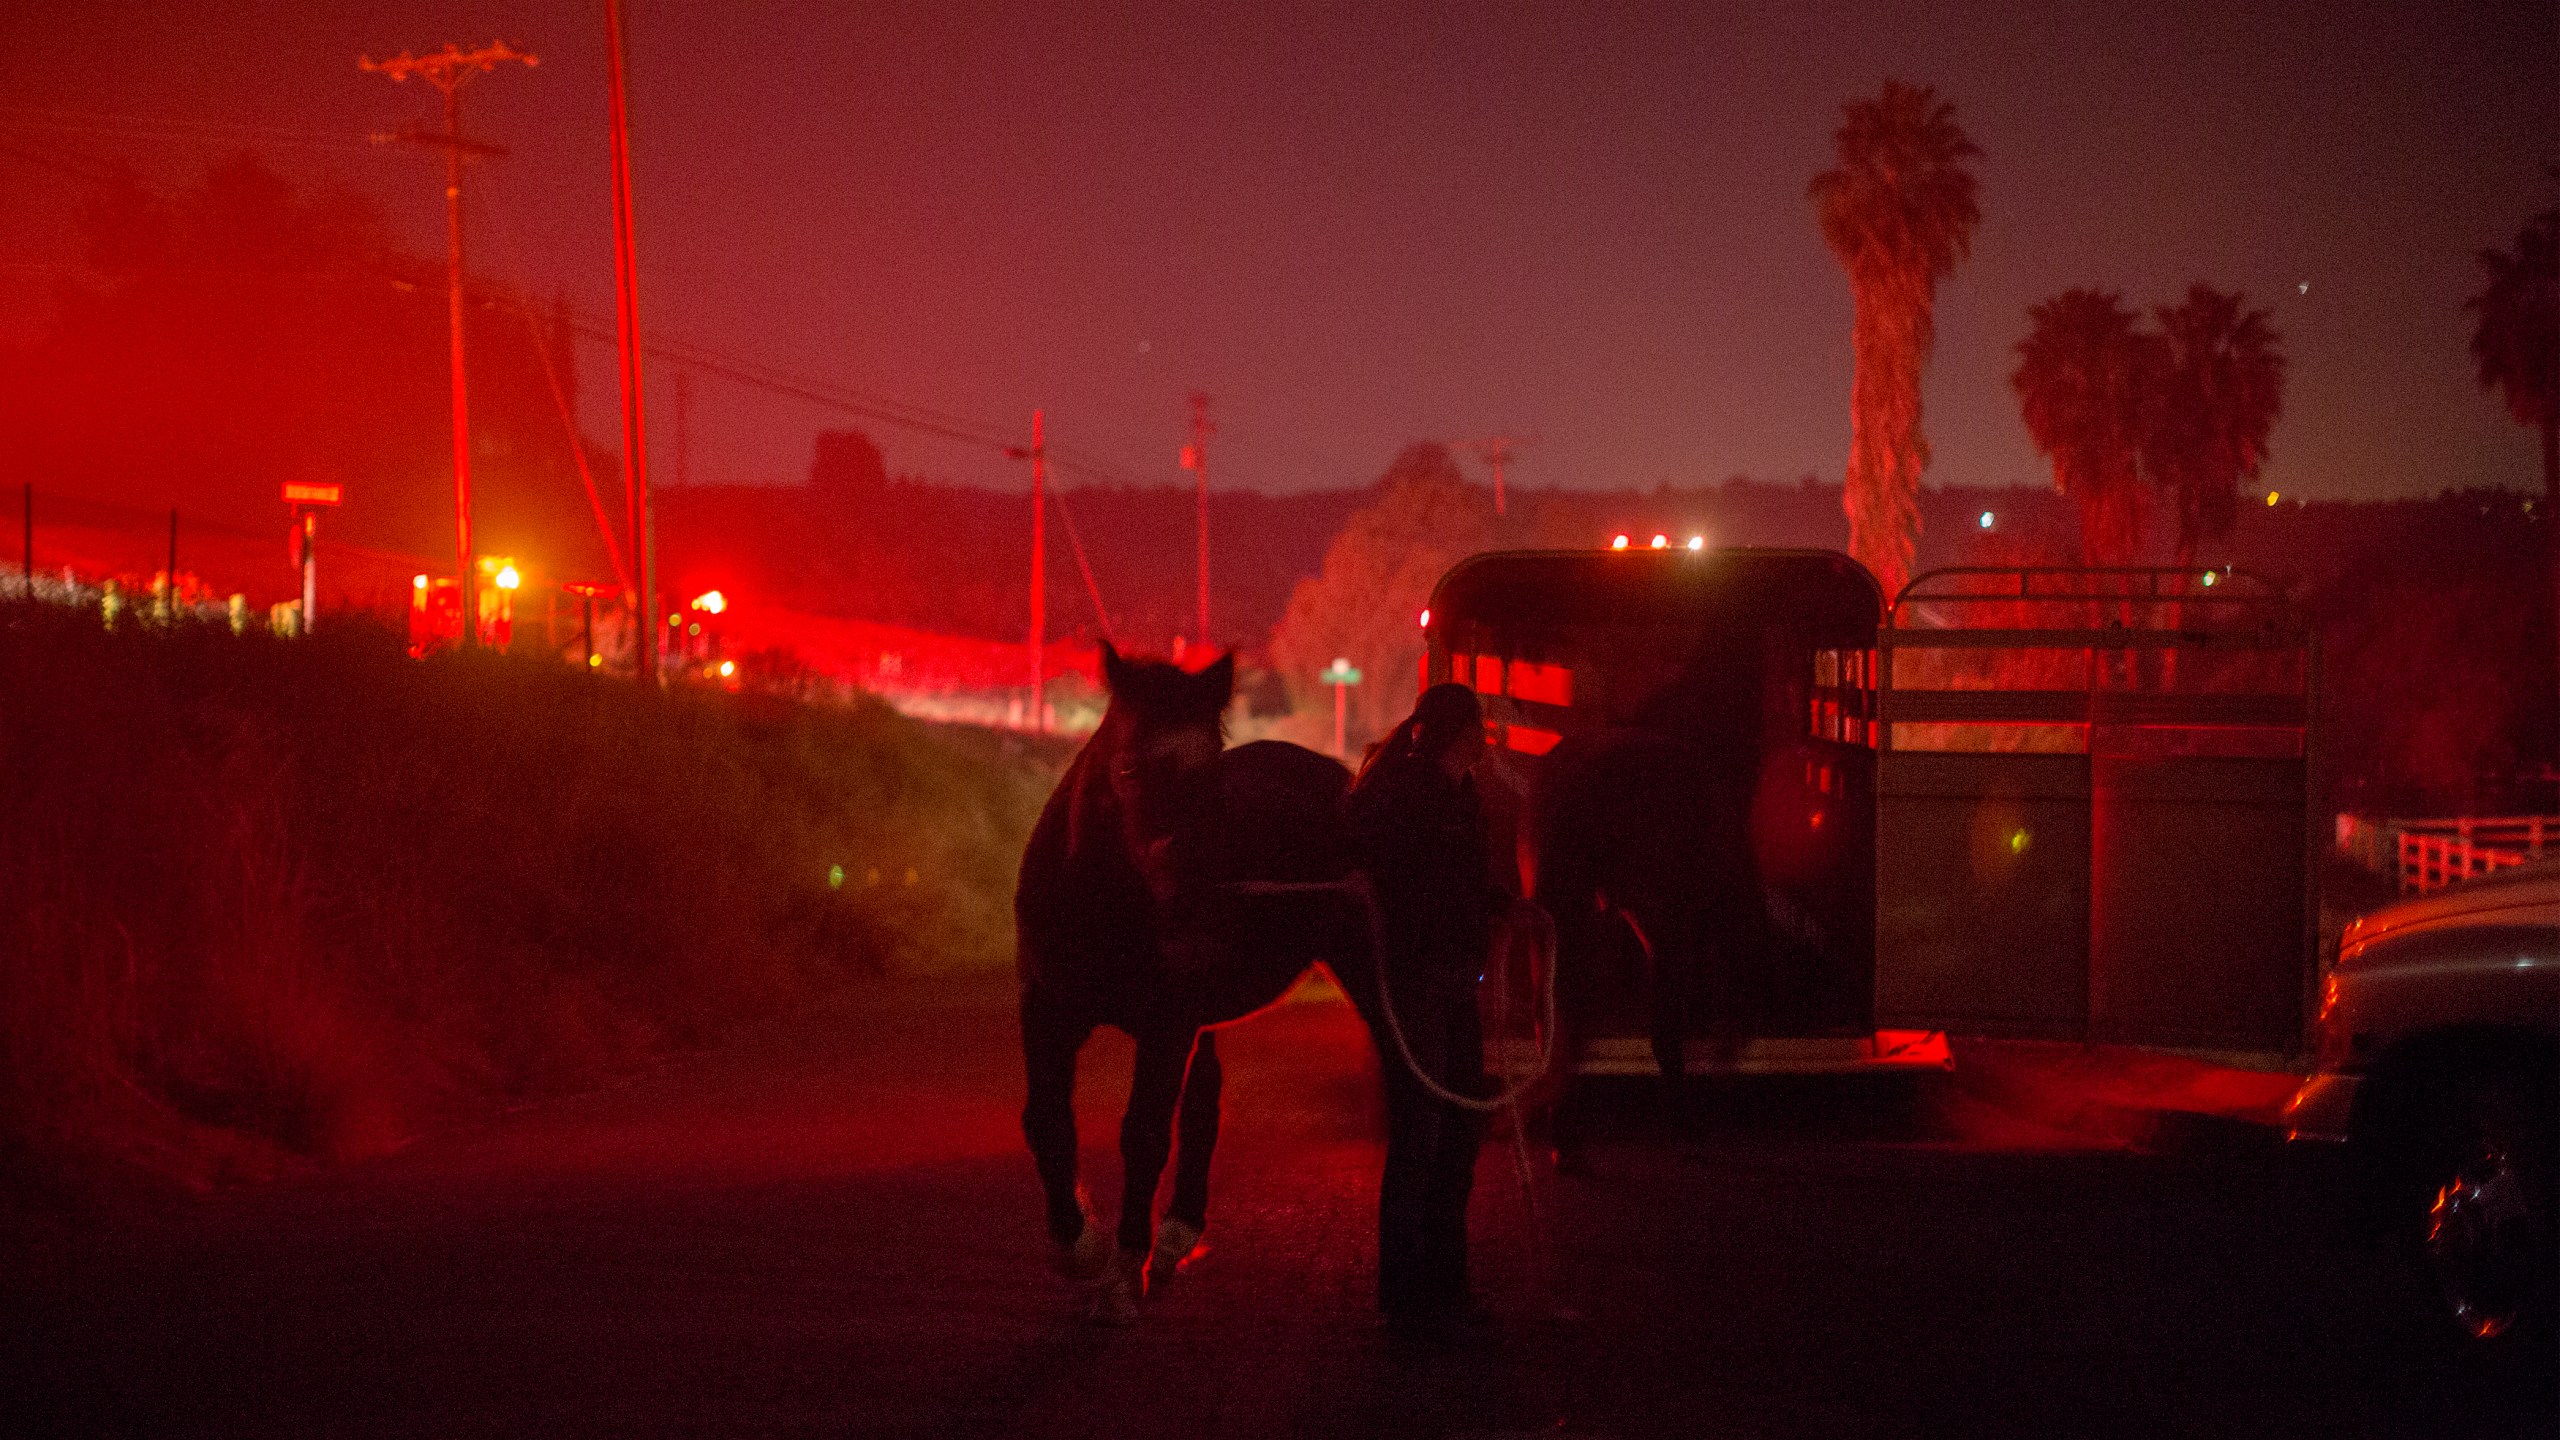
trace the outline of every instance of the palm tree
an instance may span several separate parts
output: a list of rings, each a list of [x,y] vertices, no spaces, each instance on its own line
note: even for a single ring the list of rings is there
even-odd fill
[[[2035,446],[2052,461],[2056,487],[2078,503],[2084,561],[2091,565],[2128,565],[2139,552],[2146,508],[2141,486],[2141,447],[2165,362],[2166,342],[2139,326],[2139,319],[2114,292],[2075,289],[2029,308],[2031,331],[2017,346],[2020,362],[2010,380],[2021,399],[2023,417]]]
[[[2265,310],[2244,310],[2245,298],[2194,285],[2182,305],[2154,310],[2167,353],[2139,450],[2150,479],[2177,508],[2176,564],[2188,568],[2200,543],[2227,534],[2236,521],[2239,486],[2258,477],[2267,457],[2269,432],[2281,409],[2286,363]]]
[[[2551,542],[2556,629],[2560,629],[2560,208],[2535,215],[2518,235],[2513,251],[2482,250],[2477,258],[2489,277],[2485,289],[2465,303],[2479,318],[2470,344],[2482,388],[2500,392],[2515,422],[2539,428],[2544,484],[2543,521]]]
[[[1955,122],[1953,105],[1939,101],[1932,89],[1887,81],[1877,99],[1848,102],[1835,141],[1836,167],[1816,176],[1809,186],[1826,241],[1850,278],[1854,305],[1853,435],[1844,488],[1852,554],[1875,574],[1888,596],[1898,592],[1908,573],[1919,525],[1916,493],[1930,454],[1921,423],[1921,373],[1933,344],[1934,289],[1968,253],[1979,218],[1976,179],[1964,163],[1980,153]]]

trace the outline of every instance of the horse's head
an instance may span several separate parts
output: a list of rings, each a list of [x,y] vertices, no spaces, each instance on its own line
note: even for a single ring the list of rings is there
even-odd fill
[[[1127,849],[1160,906],[1173,903],[1197,865],[1198,843],[1185,843],[1210,821],[1215,801],[1216,761],[1224,745],[1223,716],[1233,692],[1234,668],[1232,652],[1195,674],[1162,660],[1124,658],[1106,642],[1102,647],[1104,678],[1111,697],[1101,734],[1108,737],[1108,777]]]

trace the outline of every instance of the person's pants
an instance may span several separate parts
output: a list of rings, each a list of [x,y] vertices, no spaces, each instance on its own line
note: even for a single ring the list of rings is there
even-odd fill
[[[1345,978],[1345,987],[1371,1030],[1384,1072],[1388,1134],[1379,1208],[1379,1298],[1381,1309],[1392,1315],[1463,1303],[1469,1296],[1466,1213],[1485,1124],[1484,1113],[1452,1105],[1429,1094],[1406,1066],[1370,982]],[[1396,1014],[1415,1061],[1443,1087],[1466,1096],[1486,1093],[1481,1024],[1471,976],[1468,981],[1395,985]]]

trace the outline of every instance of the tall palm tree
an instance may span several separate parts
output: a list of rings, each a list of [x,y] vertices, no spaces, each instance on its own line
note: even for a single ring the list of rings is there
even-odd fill
[[[2267,458],[2269,433],[2281,410],[2286,364],[2266,311],[2244,309],[2245,297],[2194,285],[2182,304],[2154,311],[2166,352],[2140,450],[2143,468],[2177,510],[2176,564],[2186,569],[2201,542],[2227,534],[2236,522],[2239,485],[2258,476]]]
[[[2016,348],[2021,361],[2011,376],[2032,441],[2053,465],[2056,488],[2077,502],[2085,562],[2092,565],[2128,565],[2139,552],[2147,505],[2141,487],[2140,453],[2166,358],[2165,341],[2140,327],[2138,314],[2125,308],[2118,293],[2075,289],[2029,308],[2031,330]]]
[[[1979,218],[1976,179],[1964,163],[1980,153],[1955,122],[1954,108],[1929,89],[1888,80],[1877,99],[1848,102],[1835,140],[1836,166],[1814,177],[1808,191],[1818,210],[1824,237],[1850,279],[1854,305],[1853,436],[1843,489],[1853,555],[1874,573],[1890,597],[1906,580],[1920,523],[1916,495],[1930,453],[1921,425],[1921,374],[1934,340],[1933,304],[1936,287],[1968,253]]]
[[[2544,484],[2543,521],[2551,543],[2556,629],[2560,629],[2560,208],[2535,215],[2518,235],[2512,253],[2488,248],[2477,256],[2489,279],[2484,290],[2465,303],[2478,317],[2471,344],[2482,388],[2500,392],[2515,422],[2539,428]]]

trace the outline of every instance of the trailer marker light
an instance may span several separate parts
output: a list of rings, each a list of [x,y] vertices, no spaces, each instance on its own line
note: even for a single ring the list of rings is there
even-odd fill
[[[1418,623],[1422,628],[1429,628],[1431,612],[1427,607],[1420,611]]]

